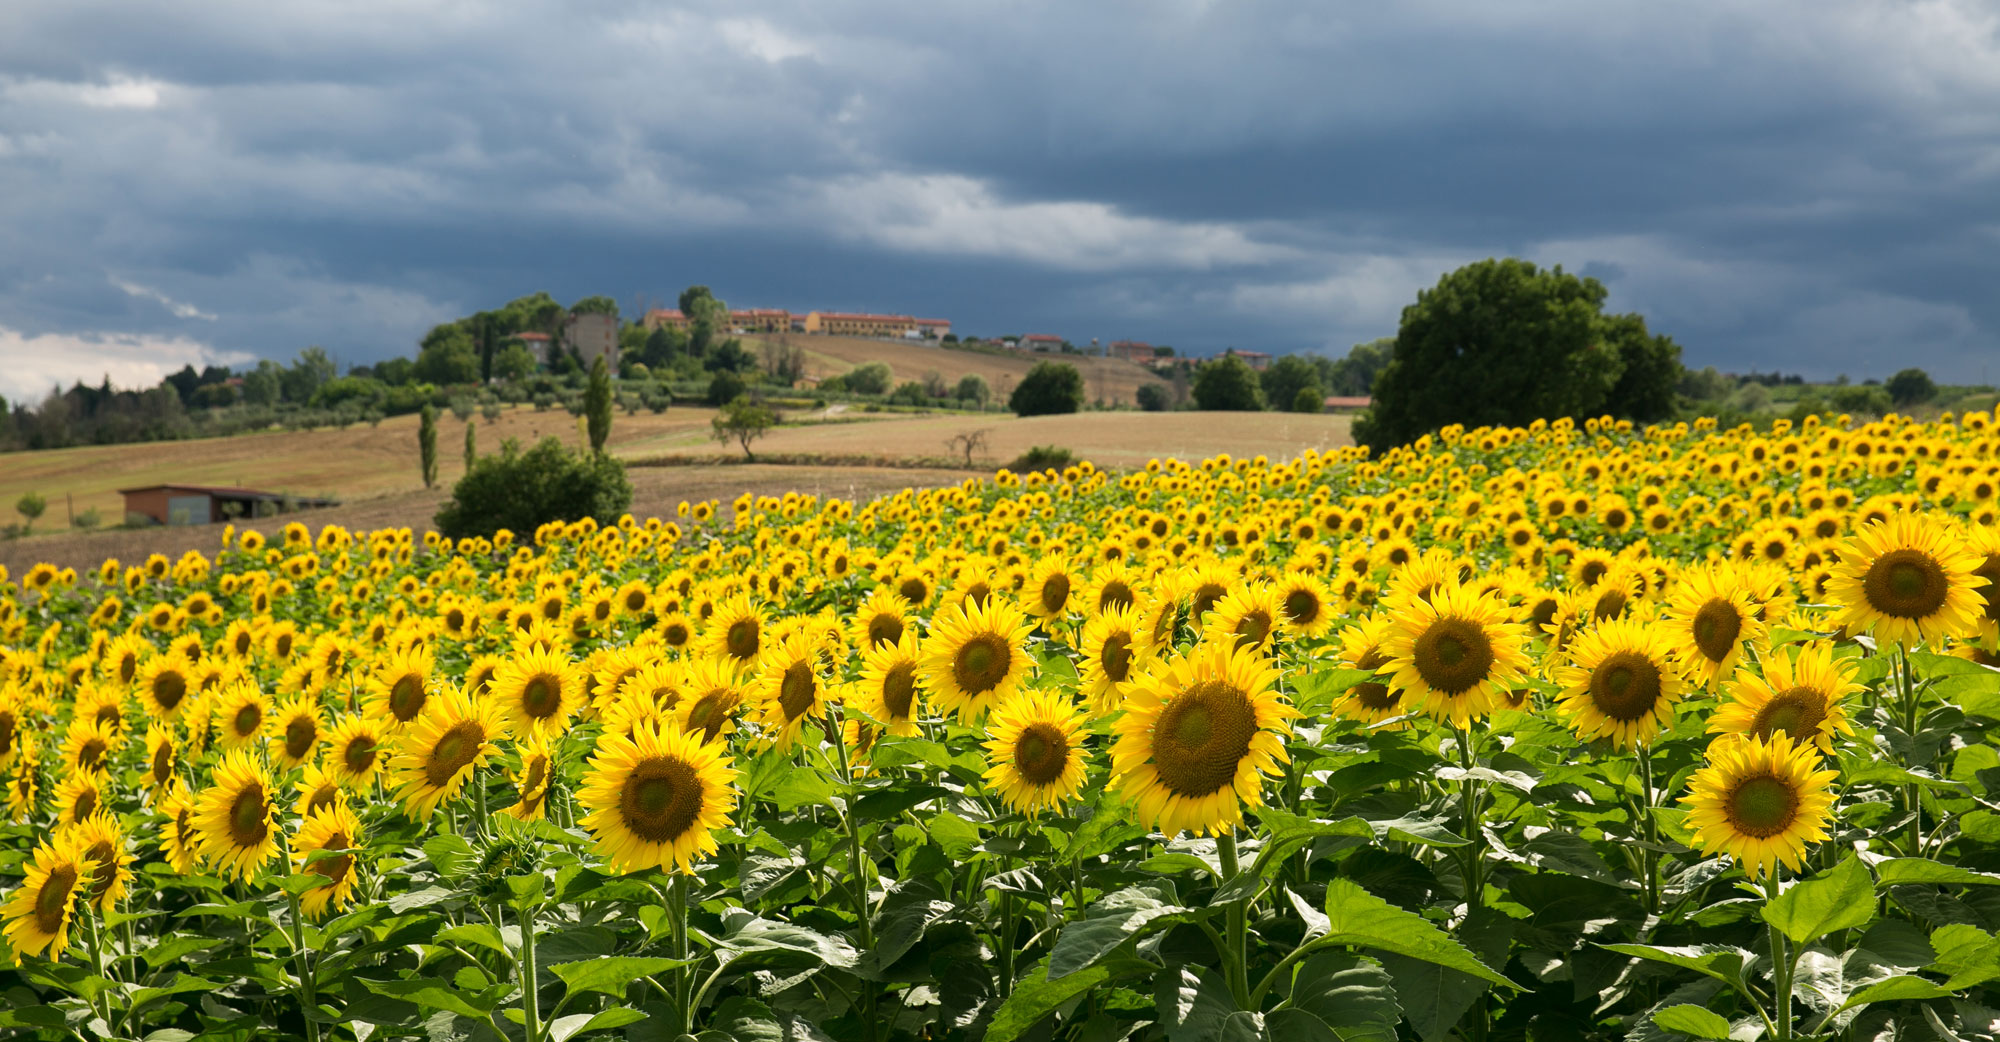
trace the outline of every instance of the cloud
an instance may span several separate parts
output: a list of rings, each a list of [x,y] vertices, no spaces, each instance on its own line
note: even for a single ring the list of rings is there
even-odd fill
[[[154,387],[166,376],[186,366],[241,365],[255,357],[245,352],[221,351],[198,341],[182,337],[167,338],[115,333],[53,334],[29,335],[0,326],[0,375],[0,396],[17,403],[37,404],[53,387],[82,382],[94,386],[107,377],[116,388]]]
[[[218,316],[213,313],[203,311],[193,305],[177,301],[155,289],[113,277],[110,280],[113,285],[130,296],[154,301],[162,305],[177,318],[188,319],[199,319],[211,322],[217,321]]]
[[[40,79],[10,80],[0,84],[0,100],[30,104],[47,103],[77,105],[97,109],[152,109],[161,105],[166,85],[155,80],[113,76],[103,82],[68,82]]]

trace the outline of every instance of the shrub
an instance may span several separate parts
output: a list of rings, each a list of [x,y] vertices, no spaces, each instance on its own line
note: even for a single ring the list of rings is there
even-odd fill
[[[1260,411],[1264,406],[1262,391],[1257,375],[1243,359],[1232,354],[1205,363],[1197,370],[1192,387],[1192,396],[1199,409],[1213,411]]]
[[[746,385],[741,376],[733,370],[725,369],[715,373],[709,382],[705,400],[709,405],[721,407],[744,395]]]
[[[1166,411],[1170,404],[1170,398],[1166,388],[1158,384],[1150,383],[1140,385],[1136,393],[1137,403],[1142,410],[1150,412]]]
[[[1048,469],[1060,469],[1068,466],[1075,462],[1074,454],[1066,448],[1051,445],[1033,447],[1010,464],[1008,469],[1020,472],[1038,471]]]
[[[845,382],[848,389],[855,393],[869,395],[883,394],[888,390],[892,377],[891,368],[884,362],[870,362],[856,367],[845,375]]]
[[[1323,410],[1325,395],[1316,383],[1298,389],[1290,405],[1290,411],[1296,413],[1318,413]]]
[[[1009,398],[1009,408],[1020,416],[1030,416],[1074,413],[1080,410],[1085,399],[1083,378],[1075,366],[1061,362],[1045,361],[1037,364],[1014,389]]]
[[[1936,397],[1939,388],[1923,369],[1912,367],[1899,371],[1886,382],[1885,389],[1895,406],[1905,407],[1930,401]]]
[[[101,522],[101,517],[99,511],[93,507],[73,516],[71,522],[74,527],[85,530],[96,528]]]
[[[893,404],[901,404],[913,406],[923,406],[931,404],[932,398],[924,384],[913,381],[906,381],[897,387],[889,396],[889,401]]]
[[[776,416],[771,410],[741,395],[722,407],[722,411],[712,419],[712,438],[725,445],[730,441],[735,440],[744,451],[747,459],[754,460],[751,445],[753,441],[764,436],[776,423]]]
[[[549,521],[575,521],[590,516],[602,524],[612,523],[630,507],[632,492],[622,464],[610,456],[572,453],[557,439],[550,436],[523,453],[515,439],[507,439],[499,453],[483,456],[454,486],[452,496],[433,518],[440,532],[451,539],[491,535],[502,527],[525,536]]]

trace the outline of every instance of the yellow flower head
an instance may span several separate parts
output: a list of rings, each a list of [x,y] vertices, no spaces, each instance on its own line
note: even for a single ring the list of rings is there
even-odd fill
[[[1708,763],[1690,778],[1690,793],[1681,799],[1689,806],[1688,824],[1694,833],[1696,846],[1710,855],[1725,854],[1733,857],[1754,880],[1772,871],[1779,862],[1797,872],[1808,843],[1825,840],[1833,799],[1829,786],[1838,772],[1819,769],[1819,754],[1810,744],[1795,742],[1789,735],[1777,734],[1769,742],[1757,738],[1718,741],[1710,747]]]

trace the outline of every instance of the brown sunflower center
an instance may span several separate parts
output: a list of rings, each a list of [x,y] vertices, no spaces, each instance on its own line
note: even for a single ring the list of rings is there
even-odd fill
[[[178,671],[164,671],[153,679],[152,688],[155,699],[164,710],[171,711],[177,708],[187,693],[187,679]]]
[[[64,864],[50,871],[36,895],[33,913],[35,926],[42,934],[53,934],[61,930],[70,910],[72,897],[80,873],[73,864]]]
[[[1289,592],[1283,600],[1283,612],[1293,625],[1309,625],[1317,620],[1323,609],[1320,599],[1309,590],[1302,589]]]
[[[1540,632],[1553,621],[1560,606],[1559,600],[1553,597],[1544,597],[1536,602],[1530,613],[1529,621],[1536,631]]]
[[[392,686],[387,700],[389,709],[399,722],[407,723],[415,719],[422,709],[426,699],[422,679],[414,674],[406,674],[396,680]]]
[[[82,790],[77,796],[72,808],[72,821],[82,821],[88,818],[97,810],[99,803],[99,793],[94,787]],[[23,772],[23,777],[27,776],[28,772]]]
[[[687,719],[689,730],[700,729],[703,742],[712,742],[719,736],[721,729],[737,700],[735,694],[728,689],[717,689],[702,696],[690,706]]]
[[[1985,599],[1983,613],[1987,620],[2000,622],[2000,553],[1993,553],[1986,556],[1981,564],[1973,570],[1974,576],[1983,581],[1983,585],[1976,587],[1976,591]]]
[[[288,757],[294,760],[302,760],[310,752],[318,737],[317,725],[310,716],[300,715],[287,723],[285,733],[285,750]]]
[[[84,857],[91,864],[92,878],[90,897],[93,901],[101,900],[117,881],[116,850],[110,841],[101,839],[91,845],[85,852]]]
[[[1099,656],[1099,661],[1107,678],[1114,683],[1123,683],[1129,675],[1132,658],[1129,635],[1120,633],[1107,637]]]
[[[928,602],[929,594],[928,585],[920,578],[906,578],[898,584],[897,591],[904,599],[915,605],[922,605]]]
[[[1630,722],[1642,719],[1653,710],[1662,695],[1662,679],[1658,666],[1642,653],[1625,649],[1609,655],[1593,670],[1589,678],[1588,689],[1594,706],[1602,715],[1619,722]]]
[[[237,736],[246,736],[256,733],[262,724],[263,714],[262,708],[254,703],[243,705],[234,715],[231,726]]]
[[[17,720],[14,713],[0,708],[0,758],[12,753],[18,728]]]
[[[966,588],[964,600],[968,605],[983,607],[992,596],[992,588],[990,584],[984,581],[975,581]]]
[[[1069,578],[1062,574],[1056,574],[1049,577],[1042,586],[1039,597],[1041,607],[1048,613],[1053,614],[1062,611],[1068,601],[1071,585]]]
[[[309,817],[316,812],[322,809],[332,807],[335,803],[338,792],[338,787],[327,782],[315,788],[308,798],[304,816]]]
[[[312,862],[306,866],[306,871],[323,877],[335,884],[346,878],[353,863],[353,855],[341,854],[332,857],[324,858]],[[349,847],[352,842],[351,838],[343,831],[334,831],[328,835],[321,848],[328,850],[340,850]]]
[[[1800,741],[1809,740],[1817,735],[1820,725],[1827,717],[1828,701],[1824,693],[1807,686],[1796,686],[1775,694],[1758,712],[1751,725],[1751,732],[1768,742],[1775,733],[1782,732]]]
[[[441,788],[447,784],[463,769],[473,762],[487,737],[482,725],[472,720],[464,720],[455,725],[439,737],[433,746],[424,768],[427,782],[432,788]]]
[[[1014,744],[1014,765],[1021,777],[1034,786],[1047,786],[1060,778],[1069,762],[1069,741],[1060,729],[1046,722],[1037,722],[1024,727]]]
[[[1191,617],[1197,620],[1228,592],[1221,584],[1211,582],[1203,584],[1196,589],[1191,600]]]
[[[1624,612],[1628,602],[1628,597],[1625,591],[1617,589],[1609,589],[1599,596],[1593,608],[1593,616],[1598,619],[1607,619],[1616,618]]]
[[[561,685],[559,678],[544,673],[531,676],[523,686],[519,701],[522,712],[533,719],[545,719],[555,715],[562,708]]]
[[[1904,619],[1926,619],[1944,605],[1949,592],[1948,577],[1935,558],[1919,550],[1905,548],[1884,553],[1871,564],[1863,579],[1863,591],[1870,605],[1881,614]]]
[[[1359,703],[1371,712],[1384,712],[1395,708],[1400,702],[1401,690],[1392,690],[1383,682],[1370,680],[1355,684],[1351,690]],[[1391,660],[1377,648],[1369,648],[1355,663],[1355,669],[1377,672]]]
[[[744,619],[730,624],[725,635],[725,649],[730,656],[739,659],[748,659],[756,655],[759,649],[759,627],[756,621],[749,619]]]
[[[1261,607],[1245,613],[1238,621],[1233,630],[1237,638],[1234,647],[1259,646],[1269,637],[1273,621],[1271,615]]]
[[[881,691],[884,707],[893,719],[900,720],[910,718],[915,692],[915,672],[914,663],[903,661],[896,664],[884,675]]]
[[[1188,687],[1163,708],[1153,728],[1153,755],[1161,783],[1173,793],[1188,797],[1206,796],[1232,786],[1257,730],[1255,711],[1246,694],[1223,681],[1209,680]]]
[[[540,792],[548,778],[548,762],[546,757],[537,755],[530,758],[525,768],[525,775],[521,785],[522,793],[533,794]]]
[[[1742,617],[1733,604],[1723,598],[1712,598],[1703,604],[1694,615],[1691,624],[1692,637],[1700,653],[1712,662],[1719,663],[1724,661],[1736,650],[1742,627]]]
[[[253,848],[263,843],[269,834],[268,813],[264,788],[261,782],[253,781],[238,792],[230,806],[228,824],[231,842],[239,848]]]
[[[867,627],[867,633],[871,643],[894,643],[900,639],[905,629],[905,623],[899,616],[888,613],[880,613],[871,618]]]
[[[692,635],[687,626],[678,622],[667,624],[663,631],[663,635],[669,646],[680,647],[686,644]]]
[[[1115,608],[1128,607],[1134,603],[1136,598],[1130,586],[1123,581],[1114,579],[1107,582],[1099,593],[1098,607],[1101,612]]]
[[[1433,621],[1414,642],[1413,655],[1415,668],[1430,688],[1448,695],[1459,695],[1487,679],[1495,659],[1492,642],[1478,622],[1454,616],[1445,616]]]
[[[692,766],[676,756],[651,756],[634,765],[627,775],[620,793],[620,814],[625,826],[641,840],[651,843],[666,843],[680,838],[694,826],[703,807],[704,795],[703,785]]]
[[[162,784],[171,776],[174,765],[174,748],[171,741],[163,742],[154,752],[151,761],[151,776],[156,784]]]
[[[988,632],[977,635],[966,642],[954,656],[952,671],[954,679],[960,689],[968,694],[977,695],[994,689],[1004,680],[1011,664],[1011,650],[1007,642],[997,634]]]
[[[349,771],[357,774],[366,771],[374,765],[377,755],[377,741],[368,735],[355,736],[348,742],[342,752],[342,761]]]
[[[1729,793],[1726,800],[1726,815],[1733,829],[1739,833],[1758,839],[1768,838],[1786,830],[1796,819],[1800,801],[1792,785],[1768,774],[1742,779]]]
[[[816,699],[817,685],[809,663],[800,661],[789,664],[780,680],[778,701],[787,722],[798,719],[811,709]]]
[[[94,737],[87,740],[78,750],[77,763],[80,768],[87,770],[96,770],[100,767],[107,749],[107,745],[102,739]]]
[[[1579,580],[1587,587],[1596,585],[1609,569],[1609,565],[1605,562],[1593,560],[1586,563],[1579,572]]]

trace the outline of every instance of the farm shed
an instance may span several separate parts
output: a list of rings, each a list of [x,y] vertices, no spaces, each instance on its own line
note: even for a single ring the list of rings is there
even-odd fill
[[[125,519],[128,524],[190,525],[215,523],[240,518],[268,517],[303,509],[336,505],[337,500],[242,488],[175,484],[162,484],[119,490],[125,501]]]

